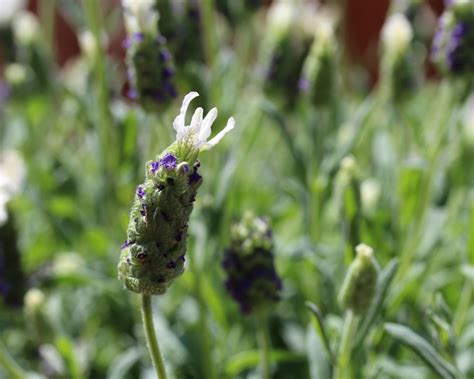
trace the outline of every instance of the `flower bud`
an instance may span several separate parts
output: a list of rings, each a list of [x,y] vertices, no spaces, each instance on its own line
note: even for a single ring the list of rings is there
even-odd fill
[[[156,0],[156,8],[159,14],[159,28],[164,37],[166,37],[169,48],[172,52],[177,66],[181,67],[190,62],[200,62],[204,60],[205,53],[202,42],[202,17],[198,0],[185,0],[177,2],[172,0]]]
[[[25,4],[27,0],[3,0],[1,5],[0,18],[0,28],[6,25],[8,25],[15,16],[21,9]]]
[[[336,81],[336,42],[334,38],[334,29],[331,21],[321,20],[317,27],[316,32],[309,55],[306,57],[303,68],[303,72],[299,82],[299,89],[305,96],[309,98],[312,104],[316,106],[330,104],[334,94]]]
[[[17,14],[13,20],[12,26],[15,39],[20,45],[30,45],[36,41],[41,35],[41,30],[40,25],[36,16],[32,13],[26,10],[22,10]]]
[[[90,30],[83,30],[79,35],[79,41],[82,53],[86,58],[92,62],[96,59],[98,54],[99,54],[101,49],[107,44],[107,37],[104,33],[100,39],[100,44],[98,45],[94,35]]]
[[[22,265],[20,252],[18,248],[18,236],[12,214],[8,214],[8,209],[5,209],[6,215],[5,219],[0,221],[0,303],[2,299],[6,305],[14,307],[20,306],[23,300],[24,290],[26,282]],[[0,188],[0,219],[2,216],[2,208],[1,199],[2,193]]]
[[[17,63],[11,63],[6,66],[5,71],[5,77],[7,82],[13,87],[17,87],[23,85],[27,81],[28,75],[27,67],[21,64]]]
[[[202,178],[198,171],[200,164],[197,160],[199,152],[215,146],[225,134],[235,126],[233,118],[229,119],[227,127],[208,142],[207,139],[211,133],[211,125],[217,116],[217,109],[212,109],[204,119],[202,107],[196,110],[189,126],[185,126],[185,115],[190,102],[199,94],[192,92],[185,97],[179,114],[173,123],[177,136],[176,141],[161,153],[156,160],[147,162],[145,181],[137,187],[131,211],[126,240],[122,247],[118,269],[118,277],[130,291],[151,295],[163,294],[175,278],[183,273],[187,243],[187,231],[189,219],[198,189],[202,182]]]
[[[226,249],[222,265],[228,276],[225,285],[231,296],[239,303],[241,312],[245,314],[264,310],[272,306],[279,300],[282,287],[282,282],[275,270],[274,266],[272,233],[266,220],[247,213],[240,222],[234,225],[231,230],[231,245]]]
[[[356,314],[364,313],[369,307],[375,295],[377,280],[379,272],[379,266],[373,254],[373,249],[365,244],[359,244],[356,248],[357,255],[349,267],[343,282],[339,295],[339,301],[342,307],[346,310],[351,310]]]
[[[27,313],[32,315],[37,313],[44,303],[45,301],[45,297],[43,291],[37,288],[30,288],[26,293],[24,299],[24,304],[25,310]]]
[[[23,159],[17,151],[13,150],[7,150],[0,153],[0,226],[8,220],[8,214],[6,206],[10,199],[20,192],[23,186],[24,179],[26,172],[25,165]]]
[[[404,99],[418,84],[420,80],[417,73],[417,69],[421,69],[412,48],[413,32],[411,25],[403,13],[395,13],[389,16],[383,27],[381,38],[383,56],[382,54],[381,67],[382,83],[389,97],[396,101]]]
[[[363,181],[360,186],[360,191],[362,210],[366,215],[372,215],[375,213],[376,209],[380,196],[381,190],[379,181],[374,178],[370,178]]]
[[[154,8],[153,0],[136,1],[132,0],[122,0],[128,35],[126,43],[127,53],[128,77],[131,87],[128,94],[131,99],[136,100],[148,111],[157,111],[174,99],[177,95],[176,87],[174,83],[174,67],[172,57],[166,45],[166,39],[158,33],[158,15]]]
[[[444,71],[456,75],[471,74],[474,69],[474,8],[470,1],[457,0],[452,2],[445,10],[439,20],[437,29],[433,40],[431,53],[433,61]]]
[[[305,12],[309,10],[304,7],[294,4],[290,1],[280,0],[274,4],[268,13],[267,28],[267,39],[265,43],[265,89],[268,93],[282,96],[289,105],[297,98],[293,94],[298,92],[299,81],[304,61],[309,51],[314,34],[314,30],[311,31],[304,27],[307,24],[304,21]]]

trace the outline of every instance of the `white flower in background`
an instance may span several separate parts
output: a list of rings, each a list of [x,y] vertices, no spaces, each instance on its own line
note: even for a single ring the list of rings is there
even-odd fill
[[[357,168],[357,164],[355,159],[354,156],[350,155],[343,158],[340,163],[340,169],[341,171],[349,176],[353,176],[355,173]]]
[[[148,30],[156,30],[157,27],[158,15],[154,8],[155,2],[154,0],[122,0],[122,4],[124,11],[125,24],[129,33],[141,33]]]
[[[12,19],[16,13],[17,12],[24,6],[25,2],[25,0],[0,0],[1,1],[0,6],[0,26],[3,26],[8,24]]]
[[[58,255],[55,259],[53,263],[53,273],[57,276],[65,276],[77,273],[83,268],[85,264],[83,257],[79,253],[75,252],[66,252]]]
[[[29,45],[31,44],[40,37],[41,30],[39,22],[36,16],[32,13],[26,10],[22,10],[17,13],[12,21],[12,27],[14,36],[16,41],[20,44],[25,45]]]
[[[235,125],[235,121],[233,117],[229,118],[226,127],[222,130],[214,137],[211,140],[207,141],[211,133],[211,127],[217,116],[217,109],[213,107],[203,119],[203,109],[199,107],[196,109],[191,121],[191,125],[186,125],[185,120],[186,111],[191,101],[200,95],[196,92],[190,92],[185,97],[178,116],[174,119],[173,126],[176,131],[176,141],[178,145],[182,144],[193,148],[200,151],[210,149],[216,145],[229,131],[233,129]]]
[[[37,288],[30,288],[26,293],[24,298],[25,310],[27,313],[31,314],[35,314],[45,302],[45,297],[44,292]]]
[[[92,60],[92,61],[96,58],[98,53],[103,47],[107,45],[107,34],[102,34],[100,38],[100,46],[97,45],[95,37],[93,33],[89,30],[83,30],[79,35],[79,42],[82,52],[86,58]]]
[[[11,63],[6,66],[4,72],[5,78],[8,83],[9,84],[13,86],[22,84],[26,81],[28,74],[28,72],[27,67],[21,64],[17,63]]]
[[[401,13],[394,13],[388,17],[382,29],[381,36],[383,45],[386,50],[394,54],[400,53],[407,49],[413,37],[413,32],[412,27],[410,23],[405,16]]]
[[[378,180],[374,178],[365,179],[361,184],[360,188],[361,202],[363,212],[367,214],[372,214],[375,210],[380,197],[381,189],[380,184]]]
[[[13,150],[7,150],[0,153],[0,225],[6,222],[8,217],[6,206],[10,199],[21,190],[26,172],[25,166],[23,160],[19,154],[19,153]]]
[[[267,16],[267,21],[272,33],[278,35],[286,32],[286,31],[291,25],[294,19],[295,15],[295,6],[293,2],[289,0],[279,0],[281,1],[274,2],[268,11]]]

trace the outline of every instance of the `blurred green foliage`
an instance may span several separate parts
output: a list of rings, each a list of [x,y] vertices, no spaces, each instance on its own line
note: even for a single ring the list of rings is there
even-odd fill
[[[274,234],[276,268],[283,281],[282,299],[270,317],[271,355],[274,378],[330,378],[332,360],[342,328],[343,314],[336,297],[357,243],[364,242],[371,246],[382,268],[375,302],[361,321],[353,356],[354,378],[389,378],[474,377],[474,140],[467,127],[464,80],[445,80],[425,83],[404,102],[391,102],[382,91],[353,88],[348,84],[350,67],[340,58],[339,89],[330,105],[318,109],[293,92],[285,93],[293,105],[264,93],[262,42],[265,31],[265,9],[230,24],[221,16],[213,13],[213,27],[206,30],[207,13],[203,12],[203,30],[193,38],[209,41],[209,32],[217,47],[210,65],[200,60],[178,65],[179,99],[191,88],[200,91],[199,106],[219,108],[216,130],[232,115],[236,120],[236,129],[211,152],[201,154],[203,184],[199,191],[189,228],[189,256],[184,274],[154,304],[157,333],[170,378],[249,378],[258,376],[258,354],[253,320],[242,316],[223,288],[224,273],[220,265],[232,223],[248,209],[270,218]],[[11,356],[24,370],[52,378],[152,378],[154,374],[146,349],[138,309],[139,297],[124,290],[116,277],[120,247],[126,236],[128,214],[137,184],[144,180],[143,165],[174,140],[172,122],[179,109],[180,100],[159,114],[147,114],[119,94],[126,76],[120,62],[100,49],[100,58],[88,59],[84,54],[60,68],[51,59],[52,48],[45,38],[28,47],[16,46],[31,53],[15,55],[27,72],[27,79],[12,86],[9,99],[0,105],[0,151],[11,147],[21,152],[28,170],[23,191],[8,204],[9,215],[14,215],[26,288],[40,288],[44,297],[26,297],[23,307],[11,307],[0,300],[0,338]],[[115,13],[94,18],[94,12],[102,12],[97,1],[84,17],[82,8],[59,1],[78,31],[88,27],[98,33],[113,33],[120,21]],[[354,166],[348,172],[340,162],[351,155]],[[366,180],[372,180],[372,192],[362,191]],[[9,377],[0,365],[0,377]]]

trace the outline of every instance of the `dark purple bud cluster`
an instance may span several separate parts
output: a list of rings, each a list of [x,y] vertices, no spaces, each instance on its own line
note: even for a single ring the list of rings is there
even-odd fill
[[[131,88],[128,94],[130,98],[137,101],[147,110],[159,110],[177,97],[176,87],[174,81],[174,69],[172,57],[166,46],[166,39],[161,36],[152,36],[151,34],[137,33],[133,33],[128,38],[126,44],[127,48],[128,74],[128,78],[130,82]]]
[[[298,83],[298,88],[302,96],[306,98],[315,106],[322,106],[329,105],[333,99],[335,93],[337,69],[336,58],[336,51],[333,44],[324,40],[325,39],[317,35],[313,42],[312,46],[309,53],[305,59],[301,76]]]
[[[21,306],[23,302],[23,298],[25,290],[25,279],[21,263],[20,253],[17,244],[17,234],[11,214],[4,225],[0,225],[0,302],[3,301],[7,305],[14,307]]]
[[[274,305],[280,298],[280,292],[282,288],[282,282],[277,273],[274,266],[272,233],[266,220],[247,213],[240,223],[233,225],[231,232],[231,243],[225,252],[222,265],[228,276],[225,285],[226,289],[239,305],[242,313],[247,314],[264,310]]]
[[[439,21],[437,29],[433,39],[431,55],[434,61],[444,70],[456,75],[461,75],[466,74],[471,75],[474,71],[474,8],[470,2],[452,1],[448,5]]]
[[[299,93],[300,79],[304,62],[309,52],[312,39],[290,30],[278,40],[273,49],[265,75],[265,90],[269,93],[279,95],[285,98],[287,103],[291,105],[297,97],[292,94]]]
[[[155,8],[160,15],[159,22],[159,29],[163,36],[167,39],[170,49],[173,53],[177,65],[182,66],[191,61],[204,61],[204,52],[201,40],[202,36],[202,19],[198,0],[185,0],[181,1],[179,6],[175,5],[172,0],[157,0]]]

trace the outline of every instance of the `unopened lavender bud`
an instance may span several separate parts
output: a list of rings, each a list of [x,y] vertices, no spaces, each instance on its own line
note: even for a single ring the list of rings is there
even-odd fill
[[[199,94],[192,92],[185,97],[179,114],[173,123],[176,134],[176,141],[155,158],[155,160],[147,162],[145,182],[137,186],[134,200],[132,206],[126,240],[123,244],[118,268],[119,278],[124,284],[126,288],[134,292],[150,295],[164,294],[175,278],[183,273],[187,243],[187,232],[189,219],[198,189],[202,182],[202,178],[199,172],[200,163],[197,159],[200,152],[216,145],[226,133],[234,128],[234,119],[230,117],[226,127],[208,142],[211,131],[211,126],[217,116],[217,111],[214,107],[204,118],[202,108],[197,108],[194,114],[190,125],[185,125],[185,115],[190,102]]]
[[[396,101],[403,99],[412,90],[418,85],[419,80],[417,73],[418,64],[412,48],[413,32],[411,24],[403,13],[394,13],[388,17],[383,27],[381,36],[382,48],[381,72],[383,85],[390,98]]]
[[[275,302],[279,300],[282,283],[274,267],[272,232],[266,220],[247,213],[239,223],[232,226],[230,246],[226,249],[222,265],[228,276],[225,285],[230,294],[239,305],[242,313],[246,314],[263,311],[273,306]]]
[[[359,171],[357,162],[353,155],[348,155],[342,159],[340,163],[340,167],[336,177],[336,184],[342,187],[346,186],[357,176]]]
[[[379,181],[374,178],[370,178],[363,181],[360,186],[360,191],[362,210],[366,215],[372,215],[375,213],[380,196],[381,190]]]
[[[346,310],[351,310],[356,314],[363,314],[369,307],[375,294],[378,275],[379,273],[379,266],[373,254],[373,249],[365,244],[361,244],[356,247],[357,255],[349,267],[343,282],[339,295],[339,301],[342,307]]]
[[[24,299],[24,304],[25,310],[28,314],[33,315],[37,313],[45,303],[45,297],[44,292],[37,288],[30,288],[26,293]]]
[[[322,21],[318,25],[312,46],[309,54],[306,58],[304,63],[303,70],[299,83],[299,89],[305,97],[307,97],[313,105],[317,106],[330,104],[334,94],[336,82],[336,42],[333,36],[334,32],[332,24],[328,21]]]
[[[20,10],[16,15],[13,20],[12,26],[15,39],[20,45],[31,45],[41,37],[41,30],[39,22],[37,18],[34,14],[30,12],[25,10]]]
[[[265,43],[265,87],[267,92],[281,96],[289,103],[293,102],[297,96],[293,95],[298,92],[298,88],[302,69],[305,58],[308,54],[313,36],[306,33],[306,30],[298,27],[302,22],[304,9],[295,5],[291,2],[281,0],[274,3],[268,13],[267,28],[267,39]]]
[[[28,76],[28,70],[26,66],[18,63],[10,63],[5,68],[5,78],[8,83],[13,87],[17,87],[21,86],[27,82]]]
[[[474,69],[474,8],[471,1],[459,0],[454,0],[445,10],[439,20],[436,32],[433,38],[431,55],[434,62],[444,71],[456,75],[471,75]]]
[[[90,30],[83,30],[79,35],[79,43],[83,54],[86,58],[92,62],[94,62],[101,50],[107,43],[107,37],[104,33],[100,39],[100,44],[97,44],[95,37]]]
[[[196,0],[185,0],[177,2],[173,0],[156,0],[155,7],[159,14],[159,28],[162,34],[166,37],[169,48],[175,58],[176,65],[181,68],[190,62],[203,61],[205,54],[202,42],[202,17],[200,9],[200,1]]]
[[[174,78],[175,71],[171,54],[166,46],[166,39],[158,32],[158,15],[154,8],[154,0],[123,0],[124,14],[128,34],[126,43],[127,55],[128,75],[131,87],[129,97],[142,105],[146,110],[153,111],[159,110],[175,98],[177,94]]]

